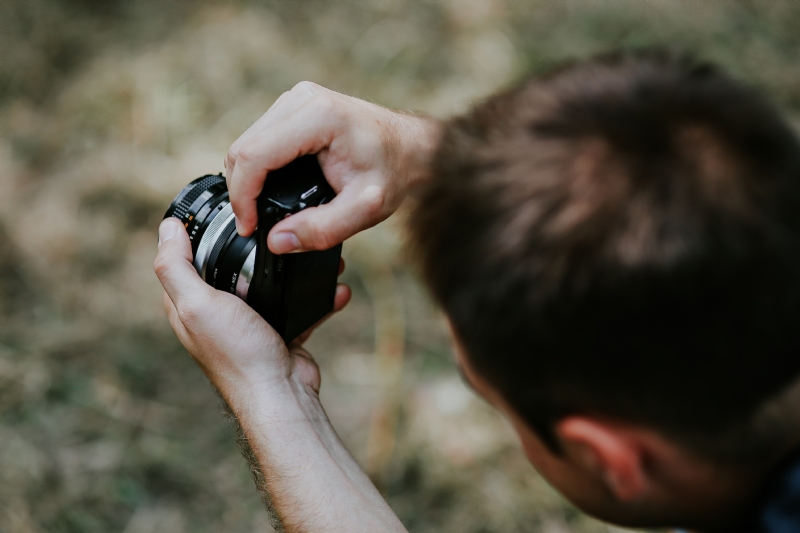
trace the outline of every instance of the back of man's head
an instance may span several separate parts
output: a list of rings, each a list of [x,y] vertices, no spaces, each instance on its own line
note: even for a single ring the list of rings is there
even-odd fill
[[[447,313],[473,367],[551,444],[553,423],[570,414],[600,415],[655,426],[703,454],[726,462],[763,456],[799,424],[786,409],[765,413],[766,406],[800,375],[800,147],[790,127],[763,97],[709,66],[661,52],[615,54],[569,65],[496,96],[447,125],[434,165],[433,177],[409,223],[428,284]]]

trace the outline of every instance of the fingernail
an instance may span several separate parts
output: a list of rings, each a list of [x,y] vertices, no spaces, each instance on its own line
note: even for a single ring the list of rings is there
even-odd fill
[[[160,225],[159,230],[159,246],[176,235],[177,227],[177,221],[169,219],[165,219]]]
[[[299,251],[300,247],[300,242],[293,232],[280,232],[272,236],[272,248],[275,253],[281,254]]]
[[[239,217],[235,217],[234,219],[237,232],[240,236],[244,236],[244,232],[242,224],[238,218]]]

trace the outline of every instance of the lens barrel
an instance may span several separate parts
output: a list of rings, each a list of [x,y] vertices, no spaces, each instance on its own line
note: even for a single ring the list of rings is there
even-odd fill
[[[217,289],[239,295],[242,299],[247,300],[248,286],[238,283],[243,267],[252,253],[251,264],[254,259],[255,236],[241,237],[236,233],[235,222],[229,199],[226,181],[221,175],[206,175],[193,181],[180,192],[168,209],[164,217],[177,217],[184,225],[191,241],[195,269],[205,281]]]

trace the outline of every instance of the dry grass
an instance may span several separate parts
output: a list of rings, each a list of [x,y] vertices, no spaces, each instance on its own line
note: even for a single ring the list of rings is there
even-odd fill
[[[0,2],[0,409],[0,528],[7,532],[99,532],[268,531],[268,524],[212,390],[170,333],[160,306],[160,288],[152,272],[156,227],[169,200],[190,178],[219,170],[228,145],[284,91],[303,78],[389,106],[422,111],[444,117],[528,72],[615,46],[681,45],[723,63],[737,74],[764,87],[792,112],[800,107],[800,4],[787,2],[566,2],[306,2],[248,3],[242,2]],[[527,464],[505,423],[461,384],[451,362],[443,322],[412,275],[401,253],[399,221],[392,220],[345,243],[346,274],[356,296],[348,309],[325,326],[309,344],[323,367],[323,398],[332,419],[355,456],[369,469],[402,519],[413,532],[608,531],[607,527],[572,510]]]

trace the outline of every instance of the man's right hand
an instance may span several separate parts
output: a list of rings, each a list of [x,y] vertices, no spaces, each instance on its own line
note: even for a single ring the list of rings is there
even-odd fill
[[[268,236],[268,247],[277,254],[299,251],[327,249],[384,220],[396,210],[410,190],[427,175],[428,160],[437,144],[440,127],[435,120],[396,112],[364,101],[334,92],[310,82],[301,82],[280,97],[267,112],[232,145],[225,160],[229,191],[239,233],[244,236],[250,235],[257,226],[256,200],[270,171],[279,169],[301,155],[316,153],[326,178],[338,195],[328,204],[304,210],[277,224]]]

